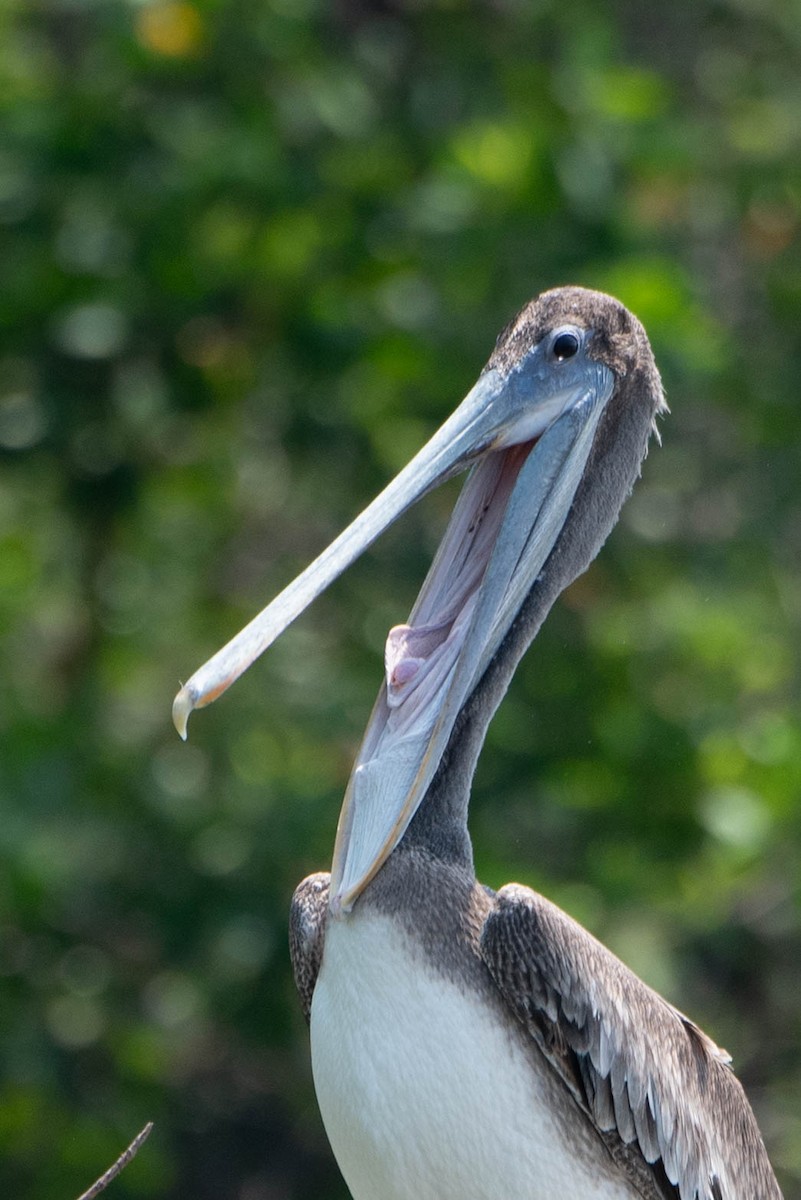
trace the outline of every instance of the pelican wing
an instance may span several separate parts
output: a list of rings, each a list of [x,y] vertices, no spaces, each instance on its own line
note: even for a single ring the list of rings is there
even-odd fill
[[[322,960],[327,921],[330,884],[330,872],[319,872],[306,877],[296,888],[292,898],[289,926],[289,946],[294,980],[306,1021],[310,1021],[312,999]]]
[[[688,1200],[782,1200],[749,1102],[729,1066],[730,1060],[700,1029],[646,985],[595,938],[550,902],[527,888],[513,884],[502,888],[482,932],[481,953],[502,995],[595,1126],[615,1158],[643,1195]]]

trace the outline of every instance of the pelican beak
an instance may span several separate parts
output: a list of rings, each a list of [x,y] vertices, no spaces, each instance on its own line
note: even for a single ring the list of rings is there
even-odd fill
[[[459,712],[494,655],[527,594],[542,569],[567,516],[587,460],[600,416],[613,391],[614,378],[608,367],[585,354],[590,332],[570,327],[580,341],[580,353],[564,361],[555,361],[551,352],[553,337],[536,344],[505,372],[487,368],[454,413],[403,470],[330,546],[250,623],[191,677],[174,699],[173,720],[185,739],[189,713],[212,702],[225,691],[286,627],[398,517],[427,492],[466,467],[474,465],[407,624],[391,629],[386,646],[386,676],[366,731],[346,793],[337,832],[331,883],[332,911],[348,911],[400,840],[431,782]]]

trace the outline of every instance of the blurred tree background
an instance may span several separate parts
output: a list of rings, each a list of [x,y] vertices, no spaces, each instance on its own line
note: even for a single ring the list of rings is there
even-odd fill
[[[0,1193],[26,1200],[68,1200],[87,1187],[149,1118],[157,1130],[112,1194],[168,1200],[341,1200],[346,1196],[322,1132],[311,1087],[306,1034],[290,980],[285,924],[291,890],[307,871],[328,866],[340,797],[378,684],[385,631],[406,615],[450,509],[452,487],[427,499],[322,598],[217,707],[194,718],[186,747],[169,722],[175,688],[328,542],[438,425],[472,384],[502,325],[533,293],[564,282],[615,292],[648,327],[674,410],[603,555],[553,611],[492,728],[476,784],[472,824],[481,879],[530,883],[564,906],[735,1054],[788,1198],[801,1196],[801,734],[798,644],[801,619],[801,8],[796,0],[576,0],[5,0],[0,9],[0,621]]]

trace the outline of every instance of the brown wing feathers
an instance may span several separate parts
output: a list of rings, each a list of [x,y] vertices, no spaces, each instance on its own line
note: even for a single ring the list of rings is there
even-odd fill
[[[664,1173],[663,1195],[689,1200],[782,1200],[756,1122],[740,1085],[729,1069],[729,1058],[700,1029],[649,988],[583,928],[541,896],[516,884],[502,888],[482,934],[481,953],[505,1000],[527,1028],[607,1142],[611,1138]]]

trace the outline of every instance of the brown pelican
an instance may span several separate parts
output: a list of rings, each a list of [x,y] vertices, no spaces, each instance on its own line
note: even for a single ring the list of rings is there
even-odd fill
[[[295,977],[310,1027],[314,1081],[328,1137],[354,1200],[772,1200],[781,1197],[754,1116],[724,1052],[568,916],[535,892],[512,883],[495,894],[476,881],[466,820],[471,780],[485,731],[517,665],[559,593],[589,564],[608,535],[640,469],[656,416],[664,409],[662,385],[645,332],[636,318],[611,297],[573,287],[547,292],[525,307],[503,332],[478,382],[444,426],[378,498],[286,591],[189,681],[176,698],[175,720],[183,735],[190,710],[213,700],[388,523],[432,486],[466,466],[473,467],[408,623],[389,631],[385,677],[348,786],[338,827],[331,873],[307,877],[294,894],[290,931]]]

